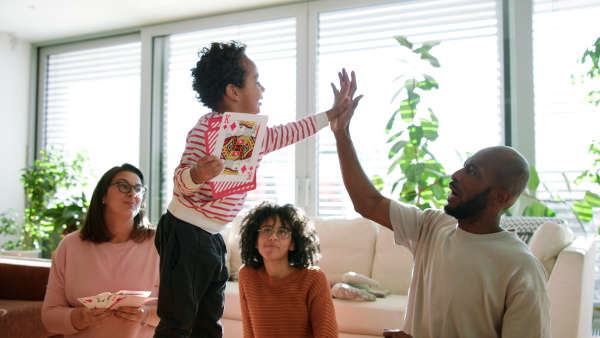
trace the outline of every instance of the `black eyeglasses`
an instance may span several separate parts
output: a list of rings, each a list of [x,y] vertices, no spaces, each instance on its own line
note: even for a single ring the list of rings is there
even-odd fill
[[[133,189],[137,197],[138,196],[142,196],[146,193],[147,189],[141,185],[132,185],[126,182],[116,182],[109,185],[109,186],[113,185],[117,185],[120,192],[124,193],[128,193]]]

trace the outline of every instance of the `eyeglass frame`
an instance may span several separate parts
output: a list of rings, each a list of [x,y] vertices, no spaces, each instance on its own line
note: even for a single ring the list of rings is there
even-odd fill
[[[284,228],[280,228],[277,230],[273,229],[275,228],[267,227],[262,227],[264,228],[259,228],[257,232],[258,232],[259,238],[262,234],[262,236],[267,236],[267,238],[270,238],[275,232],[276,237],[280,240],[285,240],[290,238],[292,234],[291,231]],[[282,238],[281,238],[279,233],[277,232],[280,231],[284,231],[285,233]]]
[[[145,187],[141,185],[131,185],[130,183],[123,181],[118,181],[111,184],[109,184],[109,187],[113,185],[117,185],[118,190],[123,193],[127,194],[128,193],[133,189],[136,196],[140,196],[138,197],[144,196],[148,189]],[[129,187],[130,188],[126,191],[121,190],[121,185],[128,185]],[[138,187],[142,189],[140,193],[139,193],[134,190]]]

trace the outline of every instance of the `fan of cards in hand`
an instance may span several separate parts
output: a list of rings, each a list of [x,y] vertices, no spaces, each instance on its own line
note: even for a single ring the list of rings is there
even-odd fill
[[[139,307],[150,301],[158,299],[151,297],[147,297],[152,293],[149,291],[134,291],[122,290],[116,293],[105,292],[94,296],[82,297],[77,299],[85,306],[90,309],[96,309],[105,308],[116,309],[122,307]]]

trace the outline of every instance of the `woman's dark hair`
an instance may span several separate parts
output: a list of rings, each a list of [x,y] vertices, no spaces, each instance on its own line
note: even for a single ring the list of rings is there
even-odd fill
[[[253,208],[243,219],[240,231],[240,243],[241,259],[244,264],[254,269],[258,269],[264,265],[263,259],[256,247],[260,227],[265,220],[279,218],[281,222],[290,228],[291,232],[291,237],[294,244],[294,250],[288,252],[288,259],[291,265],[297,268],[306,267],[316,264],[320,256],[320,249],[319,240],[315,230],[314,225],[307,217],[302,209],[297,208],[290,204],[286,204],[282,206],[266,201]]]
[[[93,193],[88,211],[85,218],[80,234],[81,240],[88,240],[97,243],[109,242],[113,239],[113,235],[107,227],[105,219],[105,207],[103,200],[112,181],[117,174],[124,171],[132,172],[140,178],[142,185],[145,185],[143,173],[133,165],[125,163],[125,164],[111,168],[101,177]],[[138,213],[134,218],[134,228],[129,237],[136,242],[139,243],[151,238],[155,231],[146,218],[145,205],[145,200],[143,199]]]
[[[198,52],[200,59],[196,64],[196,67],[191,69],[191,75],[193,79],[192,87],[196,92],[196,98],[205,106],[214,111],[218,110],[218,104],[222,101],[227,85],[232,84],[239,88],[243,88],[247,73],[243,63],[245,56],[246,45],[232,40],[230,43],[224,43],[212,42],[210,48],[205,47]]]

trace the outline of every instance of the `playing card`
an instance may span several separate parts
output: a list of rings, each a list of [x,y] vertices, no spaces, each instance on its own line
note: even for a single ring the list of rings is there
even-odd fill
[[[148,302],[157,299],[147,297],[152,293],[149,291],[132,291],[122,290],[114,294],[106,292],[94,296],[77,298],[85,306],[90,309],[105,308],[118,308],[122,306],[127,306],[138,307]]]
[[[215,146],[211,153],[218,156],[224,161],[225,169],[220,175],[210,181],[212,182],[241,182],[248,183],[253,182],[260,152],[262,151],[263,142],[266,132],[266,124],[269,116],[235,113],[224,113],[216,139]]]
[[[233,113],[226,113],[223,117],[213,118],[208,121],[208,128],[205,134],[205,142],[208,153],[217,155],[224,159],[228,156],[226,164],[228,175],[221,175],[209,182],[214,198],[218,198],[255,189],[256,185],[256,165],[259,153],[263,151],[262,146],[266,128],[267,116]],[[235,136],[240,136],[236,144]],[[238,122],[246,119],[250,122]],[[233,167],[240,169],[234,172]],[[223,146],[217,148],[217,144]],[[235,147],[239,152],[234,151]],[[237,155],[237,160],[233,159]]]

